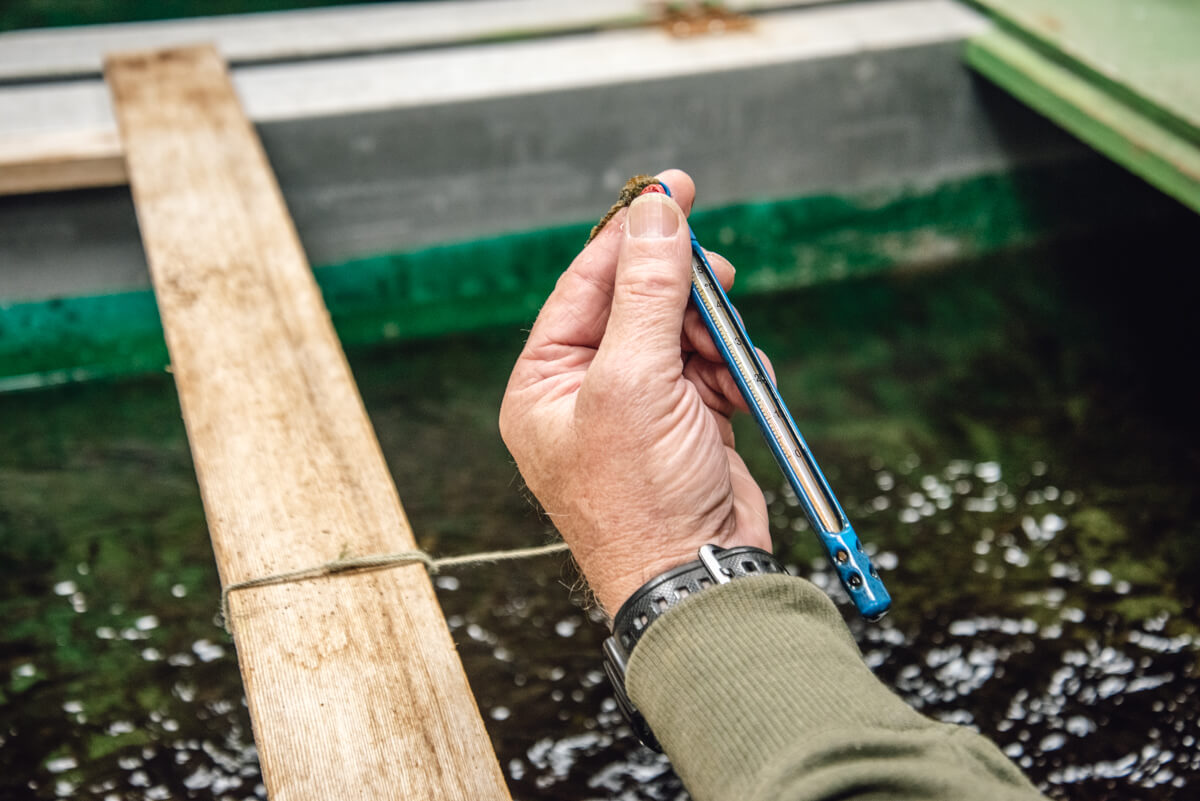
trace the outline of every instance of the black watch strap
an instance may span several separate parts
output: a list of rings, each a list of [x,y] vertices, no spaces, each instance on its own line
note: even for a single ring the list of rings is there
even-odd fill
[[[784,568],[768,551],[748,546],[723,549],[713,545],[704,545],[699,550],[697,560],[665,572],[647,582],[623,604],[614,619],[613,633],[603,644],[605,672],[613,686],[619,707],[641,742],[656,751],[662,750],[644,718],[632,703],[625,690],[625,674],[628,660],[639,640],[654,621],[690,596],[712,586],[747,577],[787,573]]]

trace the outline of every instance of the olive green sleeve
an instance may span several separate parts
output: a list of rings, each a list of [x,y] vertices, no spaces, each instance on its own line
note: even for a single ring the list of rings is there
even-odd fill
[[[654,623],[635,648],[627,670],[627,687],[632,700],[642,711],[695,801],[794,801],[824,799],[936,799],[1010,801],[1043,798],[991,741],[964,727],[932,721],[910,708],[871,674],[832,602],[811,583],[794,577],[765,576],[731,582],[693,596]]]

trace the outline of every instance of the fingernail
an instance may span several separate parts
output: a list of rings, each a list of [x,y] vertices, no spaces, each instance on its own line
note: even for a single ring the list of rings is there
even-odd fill
[[[679,227],[679,214],[674,205],[665,195],[652,193],[639,196],[630,204],[627,222],[627,230],[630,236],[636,238],[668,238],[674,236]]]

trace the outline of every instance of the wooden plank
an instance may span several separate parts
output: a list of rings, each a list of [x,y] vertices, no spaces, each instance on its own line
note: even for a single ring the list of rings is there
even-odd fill
[[[0,195],[94,187],[124,185],[127,181],[120,142],[115,130],[60,132],[30,137],[8,137],[0,140]]]
[[[405,515],[262,147],[237,101],[224,64],[212,48],[197,48],[115,56],[105,66],[126,151],[129,176],[223,585],[318,564],[335,557],[407,550],[415,545]],[[508,799],[504,781],[424,567],[412,566],[239,591],[231,596],[231,621],[266,785],[272,799]]]
[[[1024,102],[1071,132],[1090,145],[1168,194],[1195,210],[1200,212],[1200,144],[1183,135],[1173,126],[1165,125],[1142,109],[1122,102],[1120,98],[1010,33],[998,30],[970,39],[965,56],[973,67]]]

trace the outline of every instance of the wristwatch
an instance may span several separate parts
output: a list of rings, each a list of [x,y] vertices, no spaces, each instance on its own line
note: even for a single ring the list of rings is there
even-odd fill
[[[649,748],[661,752],[661,747],[644,718],[629,698],[625,686],[625,675],[629,658],[638,642],[653,622],[692,595],[718,584],[723,584],[735,579],[774,574],[786,574],[784,567],[767,551],[749,545],[725,549],[707,543],[699,548],[697,560],[665,572],[647,582],[622,605],[614,619],[613,634],[603,642],[604,670],[614,688],[617,704],[639,740]]]

